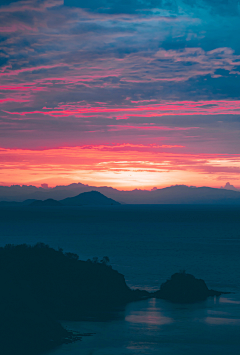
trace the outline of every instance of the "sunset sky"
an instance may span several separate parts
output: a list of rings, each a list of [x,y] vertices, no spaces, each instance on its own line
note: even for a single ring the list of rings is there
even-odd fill
[[[41,0],[20,1],[1,0],[0,17],[0,185],[48,183],[52,186],[77,182],[99,186],[105,185],[124,189],[162,187],[178,184],[218,187],[224,186],[227,181],[240,188],[240,6],[237,0]]]

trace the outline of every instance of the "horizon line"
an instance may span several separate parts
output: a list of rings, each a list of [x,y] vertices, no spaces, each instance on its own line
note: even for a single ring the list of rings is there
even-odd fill
[[[134,190],[143,191],[154,191],[172,187],[182,186],[190,188],[204,188],[202,187],[208,188],[217,189],[236,190],[234,191],[239,190],[240,192],[240,187],[235,186],[226,181],[225,186],[215,187],[203,185],[196,186],[194,185],[178,184],[174,184],[161,187],[154,186],[150,186],[147,188],[134,188],[130,187],[129,189],[123,189],[111,186],[106,185],[102,185],[98,186],[86,184],[79,182],[73,182],[69,184],[63,185],[62,184],[51,186],[46,182],[47,183],[41,183],[39,186],[32,183],[26,184],[18,184],[0,185],[0,187],[32,187],[39,189],[47,190],[52,189],[59,187],[68,187],[72,185],[80,185],[91,188],[111,188],[120,191],[136,191]]]

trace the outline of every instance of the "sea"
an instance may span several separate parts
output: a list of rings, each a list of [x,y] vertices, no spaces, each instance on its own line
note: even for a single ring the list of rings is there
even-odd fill
[[[127,284],[132,288],[154,291],[175,272],[184,271],[204,280],[209,288],[230,293],[217,298],[210,298],[206,301],[194,304],[173,304],[163,300],[151,299],[130,303],[105,319],[91,319],[79,322],[63,322],[65,328],[85,334],[80,341],[63,345],[47,354],[52,355],[185,355],[240,355],[240,206],[220,205],[122,205],[118,206],[44,207],[31,207],[21,206],[0,208],[0,246],[7,244],[20,244],[24,243],[33,245],[39,242],[45,243],[54,248],[61,248],[66,252],[77,253],[82,261],[96,257],[100,260],[105,256],[109,256],[111,266],[124,275]]]

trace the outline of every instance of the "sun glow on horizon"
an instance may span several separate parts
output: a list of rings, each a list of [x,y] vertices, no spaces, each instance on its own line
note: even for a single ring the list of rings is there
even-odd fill
[[[64,185],[79,182],[94,186],[108,186],[127,190],[136,188],[149,189],[156,186],[160,188],[172,185],[184,185],[220,187],[227,181],[239,186],[240,155],[230,155],[190,154],[170,153],[159,146],[127,145],[101,145],[97,146],[68,147],[42,150],[16,149],[0,149],[0,160],[1,164],[0,179],[0,185],[25,184],[31,184],[39,186],[43,183],[47,183],[52,187],[58,185]]]

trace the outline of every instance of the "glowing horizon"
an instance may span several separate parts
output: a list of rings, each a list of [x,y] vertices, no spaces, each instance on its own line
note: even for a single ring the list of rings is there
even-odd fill
[[[108,145],[73,147],[38,150],[20,149],[0,149],[0,159],[5,161],[1,166],[0,177],[0,185],[34,184],[38,186],[46,182],[49,186],[64,185],[78,182],[95,186],[109,186],[124,189],[142,188],[149,189],[156,187],[160,188],[175,185],[203,186],[220,187],[229,181],[237,186],[239,178],[240,155],[223,155],[207,154],[197,155],[166,152],[166,146],[148,145],[150,146],[122,144],[123,145]],[[169,150],[176,147],[168,146]]]

